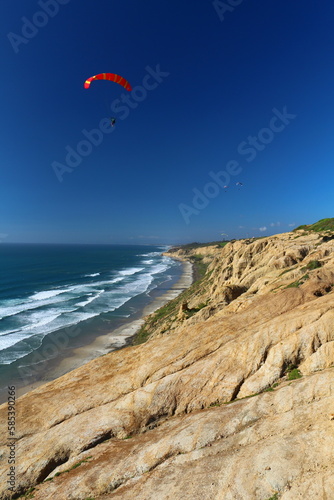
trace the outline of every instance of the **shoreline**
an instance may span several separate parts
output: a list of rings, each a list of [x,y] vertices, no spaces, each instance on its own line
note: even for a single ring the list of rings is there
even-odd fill
[[[192,263],[182,260],[182,270],[180,278],[173,284],[169,290],[161,295],[154,298],[151,303],[147,304],[141,312],[140,317],[129,322],[104,335],[97,336],[93,341],[86,345],[73,349],[70,355],[62,357],[56,365],[50,371],[45,371],[40,380],[31,383],[17,388],[16,392],[19,397],[29,392],[70,372],[94,359],[131,345],[131,340],[145,322],[145,317],[158,309],[177,296],[190,286],[194,281],[194,267]]]

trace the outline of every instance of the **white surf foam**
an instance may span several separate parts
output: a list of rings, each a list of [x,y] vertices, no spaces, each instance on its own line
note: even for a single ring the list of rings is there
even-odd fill
[[[69,288],[65,288],[63,289],[47,290],[45,291],[37,292],[31,296],[30,297],[31,300],[36,300],[36,301],[49,299],[50,298],[54,297],[63,293],[67,293],[69,290]]]
[[[119,274],[123,276],[130,276],[139,272],[145,269],[143,268],[130,268],[123,270],[119,271]]]
[[[161,257],[160,252],[151,252],[139,256],[146,258],[142,263],[147,267],[129,267],[113,273],[109,280],[105,280],[89,282],[78,285],[70,285],[52,289],[52,288],[36,292],[25,299],[7,301],[6,305],[0,308],[0,317],[11,319],[4,319],[2,334],[0,333],[0,363],[9,364],[31,352],[31,341],[34,350],[45,336],[55,331],[73,326],[104,313],[115,311],[133,298],[148,291],[150,287],[154,288],[161,278],[159,274],[164,272],[175,264],[175,261],[167,257]],[[90,278],[99,276],[101,273],[94,273],[85,276]]]
[[[84,307],[94,301],[102,294],[105,292],[105,289],[103,289],[94,294],[88,294],[92,296],[90,297],[85,301],[77,303],[76,306],[80,307]]]

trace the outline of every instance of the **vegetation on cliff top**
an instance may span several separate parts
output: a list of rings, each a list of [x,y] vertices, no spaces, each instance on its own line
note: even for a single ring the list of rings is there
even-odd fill
[[[313,224],[307,225],[300,225],[292,231],[304,230],[309,232],[313,231],[317,232],[328,231],[334,232],[334,218],[325,218],[320,220]],[[204,243],[194,242],[182,245],[178,245],[171,248],[166,252],[174,252],[178,250],[189,251],[204,247],[208,247],[212,246],[221,247],[225,246],[227,243],[232,242],[237,240],[222,240],[220,241],[206,242]],[[263,236],[259,237],[251,238],[253,240],[265,238],[267,236]]]
[[[167,251],[166,253],[171,252],[175,253],[174,252],[180,249],[187,251],[188,250],[192,250],[204,247],[208,247],[212,246],[221,247],[225,246],[229,241],[215,241],[213,242],[205,243],[201,243],[195,242],[187,244],[182,245],[174,246]]]
[[[324,218],[326,219],[322,219],[315,223],[310,225],[301,225],[294,229],[294,231],[300,230],[309,231],[321,232],[322,231],[334,231],[334,218]]]

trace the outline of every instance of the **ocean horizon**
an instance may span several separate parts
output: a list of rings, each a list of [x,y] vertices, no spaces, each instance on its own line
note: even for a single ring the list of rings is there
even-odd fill
[[[153,300],[155,294],[171,287],[179,279],[182,269],[181,263],[161,254],[170,247],[163,245],[95,245],[63,244],[1,244],[0,249],[0,368],[1,388],[20,380],[26,383],[32,382],[36,375],[38,365],[44,366],[67,351],[88,344],[95,336],[106,334],[136,317],[145,306]]]

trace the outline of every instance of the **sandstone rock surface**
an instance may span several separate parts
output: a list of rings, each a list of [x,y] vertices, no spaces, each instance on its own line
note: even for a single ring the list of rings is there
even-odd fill
[[[33,486],[32,498],[65,500],[106,499],[214,499],[267,500],[272,497],[285,499],[332,499],[334,489],[334,366],[334,240],[317,233],[294,232],[256,240],[242,240],[202,251],[210,265],[202,281],[187,292],[187,308],[181,316],[177,314],[153,324],[148,341],[144,344],[123,349],[97,359],[19,398],[16,411],[17,428],[16,491],[23,494]],[[7,488],[8,458],[6,425],[7,407],[0,407],[1,435],[1,499],[12,498]],[[179,249],[176,257],[189,258],[189,251],[184,257]],[[303,378],[293,380],[292,373]]]

